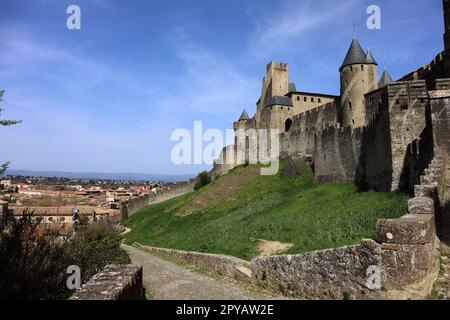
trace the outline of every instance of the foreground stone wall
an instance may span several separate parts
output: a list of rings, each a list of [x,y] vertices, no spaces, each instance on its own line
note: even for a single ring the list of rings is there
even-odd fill
[[[381,260],[381,246],[372,240],[364,240],[361,245],[352,246],[313,252],[297,255],[290,255],[263,257],[256,258],[251,261],[252,277],[259,286],[282,293],[287,296],[308,299],[343,299],[347,293],[358,299],[363,299],[374,293],[369,289],[375,285],[371,283],[372,271],[379,272],[379,267]]]
[[[178,260],[204,269],[211,272],[240,280],[246,282],[251,282],[250,262],[234,257],[224,255],[193,252],[161,248],[158,248],[136,244],[135,246],[152,253],[160,254],[172,257]]]
[[[103,271],[95,275],[74,294],[70,298],[70,300],[145,300],[145,290],[142,283],[142,267],[133,265],[107,265]]]

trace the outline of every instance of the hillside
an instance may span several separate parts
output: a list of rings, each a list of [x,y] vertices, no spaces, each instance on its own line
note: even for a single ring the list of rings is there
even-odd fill
[[[358,243],[363,238],[373,237],[376,219],[385,218],[396,218],[405,214],[405,206],[408,195],[400,193],[377,193],[373,192],[359,193],[353,184],[315,184],[311,169],[305,166],[295,178],[287,178],[281,173],[275,176],[260,176],[258,166],[239,167],[200,190],[165,202],[144,208],[128,219],[124,224],[133,230],[124,237],[127,244],[137,242],[153,246],[195,251],[227,254],[246,259],[250,259],[263,253],[274,253],[279,249],[285,253],[292,254]]]

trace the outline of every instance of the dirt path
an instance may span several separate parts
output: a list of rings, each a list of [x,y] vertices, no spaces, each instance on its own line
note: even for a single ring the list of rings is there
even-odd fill
[[[238,284],[231,281],[220,280],[186,269],[171,262],[167,261],[131,246],[123,245],[123,249],[127,251],[133,263],[143,266],[143,282],[147,292],[147,296],[154,300],[223,300],[221,299],[238,300],[273,299],[270,295],[246,289],[244,285]]]

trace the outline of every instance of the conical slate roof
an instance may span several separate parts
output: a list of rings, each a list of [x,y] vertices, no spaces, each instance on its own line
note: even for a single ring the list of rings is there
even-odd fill
[[[351,44],[347,54],[341,67],[340,66],[340,70],[347,66],[355,64],[366,64],[366,55],[360,44],[356,38],[354,38]]]
[[[373,56],[370,50],[368,50],[366,56],[366,64],[373,64],[378,65]]]
[[[297,91],[295,83],[291,83],[290,81],[289,86],[289,92],[295,92]]]
[[[387,70],[385,69],[380,79],[379,84],[378,83],[379,88],[383,87],[393,82],[395,82],[394,81]]]
[[[248,120],[250,119],[248,114],[246,110],[244,109],[239,119],[239,121]]]

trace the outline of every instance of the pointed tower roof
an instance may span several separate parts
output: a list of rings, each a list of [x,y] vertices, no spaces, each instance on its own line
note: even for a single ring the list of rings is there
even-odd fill
[[[369,48],[366,55],[366,63],[369,64],[373,64],[378,65],[373,56]]]
[[[342,65],[340,68],[340,70],[347,66],[355,64],[366,64],[366,55],[359,42],[356,38],[353,38],[352,42],[346,56]]]
[[[395,82],[394,81],[391,76],[387,70],[388,69],[385,69],[380,79],[379,84],[378,83],[379,88],[383,87],[393,82]]]
[[[248,114],[246,110],[244,109],[239,119],[239,121],[249,120],[250,119]]]

